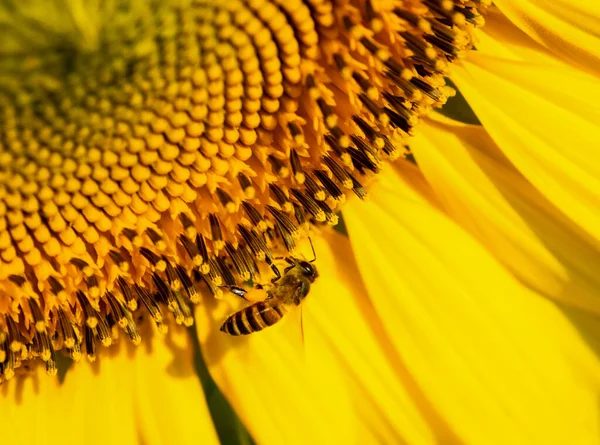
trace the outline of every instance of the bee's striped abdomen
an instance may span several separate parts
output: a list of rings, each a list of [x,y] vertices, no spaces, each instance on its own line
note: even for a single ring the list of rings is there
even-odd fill
[[[281,306],[277,305],[272,305],[261,301],[253,304],[233,314],[225,321],[221,327],[221,331],[233,336],[246,335],[260,331],[278,322],[283,316],[285,312]]]

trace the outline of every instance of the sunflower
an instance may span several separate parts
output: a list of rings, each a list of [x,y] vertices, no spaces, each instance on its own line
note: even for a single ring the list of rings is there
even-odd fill
[[[0,8],[0,365],[3,431],[9,443],[67,442],[130,443],[366,443],[599,444],[599,389],[600,172],[593,157],[600,138],[600,8],[585,2],[450,0],[329,0],[65,1],[7,1]],[[312,261],[310,292],[298,309],[282,303],[290,275],[304,269]]]

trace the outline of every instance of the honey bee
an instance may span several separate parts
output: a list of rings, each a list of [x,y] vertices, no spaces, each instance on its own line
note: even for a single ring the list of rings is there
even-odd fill
[[[221,327],[221,331],[233,336],[246,335],[260,331],[280,321],[292,305],[299,306],[309,293],[311,284],[315,281],[318,276],[317,268],[311,262],[291,257],[285,257],[286,262],[290,265],[284,271],[283,275],[273,283],[267,291],[267,296],[265,300],[253,303],[228,317]],[[237,295],[244,298],[245,290],[237,288],[231,290]]]

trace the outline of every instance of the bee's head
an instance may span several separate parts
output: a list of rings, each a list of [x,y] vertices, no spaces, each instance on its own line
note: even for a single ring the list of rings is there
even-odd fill
[[[315,266],[308,262],[303,260],[299,260],[297,264],[301,271],[303,275],[309,279],[312,283],[317,277],[318,273]]]

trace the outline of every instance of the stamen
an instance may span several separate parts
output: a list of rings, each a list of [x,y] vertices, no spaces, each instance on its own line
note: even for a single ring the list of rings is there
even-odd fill
[[[17,327],[16,323],[14,321],[10,316],[6,316],[5,318],[8,331],[7,340],[9,349],[12,353],[16,353],[20,352],[23,345],[22,337],[20,332]]]
[[[147,228],[146,233],[156,248],[157,249],[162,252],[166,249],[166,244],[161,235],[155,230],[151,228]]]
[[[220,188],[217,188],[216,191],[218,197],[222,205],[226,210],[229,213],[235,213],[237,209],[236,205],[231,197],[227,192]]]
[[[231,260],[237,273],[242,281],[246,281],[250,279],[250,271],[241,253],[240,254],[228,241],[225,245],[225,249]]]
[[[110,252],[109,250],[109,255],[112,260],[119,268],[122,272],[127,273],[129,269],[129,263],[127,259],[125,258],[121,252],[115,250],[111,250]]]
[[[222,277],[220,268],[214,257],[209,259],[209,270],[207,274],[205,274],[213,285],[217,287],[224,285],[223,277]]]
[[[269,189],[274,200],[282,209],[284,212],[291,213],[293,209],[288,197],[283,190],[274,184],[269,184]]]
[[[257,210],[248,202],[245,201],[241,204],[252,224],[256,226],[259,231],[263,232],[268,228],[263,218]]]
[[[352,189],[352,182],[349,175],[347,171],[338,164],[329,156],[324,156],[323,160],[325,164],[330,170],[336,179],[341,183],[344,188],[348,189]]]
[[[95,329],[94,328],[94,333],[98,336],[103,346],[107,347],[112,344],[112,339],[110,335],[110,330],[107,323],[105,318],[98,318],[98,323]]]
[[[93,308],[88,299],[81,291],[77,291],[76,294],[78,300],[85,315],[85,324],[94,330],[98,326],[99,318],[95,309]]]
[[[272,155],[271,155],[267,158],[270,163],[274,173],[281,178],[286,178],[289,176],[290,172],[283,162]]]
[[[140,299],[150,314],[155,323],[157,327],[159,332],[166,333],[168,329],[166,325],[163,323],[164,319],[160,309],[151,295],[145,289],[138,285],[135,285],[135,289]]]
[[[313,179],[311,175],[306,175],[306,179],[305,186],[306,184],[306,189],[311,196],[317,201],[322,201],[326,199],[326,194],[324,189]],[[314,173],[316,174],[316,170]]]
[[[328,144],[333,150],[335,154],[339,157],[343,164],[347,166],[351,166],[351,159],[347,151],[347,147],[344,147],[338,143],[338,139],[330,134],[325,135],[325,140]]]
[[[256,234],[254,230],[250,231],[243,226],[238,224],[238,231],[253,254],[255,258],[259,261],[265,261],[266,258],[271,258],[271,255],[265,242],[261,235]]]
[[[292,189],[293,196],[299,201],[303,208],[307,210],[309,214],[313,217],[315,221],[320,222],[326,222],[326,215],[324,211],[319,207],[318,203],[309,196],[305,195],[300,191]]]
[[[225,258],[217,257],[215,261],[218,266],[218,270],[220,271],[222,279],[220,286],[224,285],[227,286],[233,286],[237,284],[237,282],[234,277],[224,259]]]
[[[327,224],[334,226],[338,223],[338,218],[330,207],[324,202],[319,201],[318,204],[325,214]]]
[[[209,214],[210,227],[214,249],[218,251],[223,249],[224,245],[222,233],[221,228],[218,217],[214,214]]]
[[[137,310],[138,305],[135,299],[132,291],[128,283],[122,277],[118,277],[118,284],[127,306],[130,311],[134,311]]]
[[[98,277],[95,275],[91,275],[86,279],[86,283],[88,288],[88,293],[90,297],[94,299],[98,298],[100,293],[98,285]]]
[[[303,184],[305,181],[305,174],[302,167],[301,162],[296,150],[292,149],[290,152],[290,163],[294,177],[294,178],[298,184]]]
[[[175,294],[164,281],[161,277],[154,273],[152,277],[153,282],[158,294],[163,302],[167,304],[167,308],[175,315],[175,320],[177,324],[184,324],[185,317],[182,308],[179,304],[178,300],[176,299]]]
[[[267,210],[270,212],[274,219],[288,251],[293,251],[295,247],[295,240],[299,238],[300,234],[299,235],[298,227],[282,212],[278,210],[272,206],[267,206]]]
[[[180,213],[179,216],[181,222],[184,230],[185,235],[189,238],[193,239],[196,237],[197,233],[194,223],[185,213]]]
[[[200,297],[193,283],[188,274],[185,270],[181,265],[176,265],[176,270],[183,287],[187,294],[190,300],[194,304],[200,303]]]
[[[67,300],[67,294],[64,287],[55,277],[51,276],[48,277],[48,282],[50,286],[50,288],[53,294],[56,295],[59,301],[64,302]]]
[[[306,229],[306,226],[308,223],[306,216],[302,207],[302,206],[295,204],[293,204],[294,208],[294,214],[298,223],[301,228]]]
[[[140,248],[140,252],[144,258],[146,258],[157,271],[163,272],[166,268],[166,263],[159,255],[155,253],[151,250],[145,247]]]
[[[37,302],[33,298],[29,300],[29,304],[31,311],[35,324],[35,330],[39,333],[45,332],[47,327],[47,323]]]
[[[112,292],[107,292],[106,297],[109,303],[111,309],[111,313],[112,313],[115,320],[121,328],[125,328],[128,322],[128,318],[125,314],[127,310],[123,306],[116,298]]]
[[[79,258],[71,258],[70,263],[74,265],[80,270],[81,270],[85,277],[89,277],[93,274],[93,270],[90,267],[87,262]]]
[[[179,238],[183,246],[193,263],[195,267],[199,267],[203,264],[204,260],[199,251],[197,247],[187,236],[182,234]]]
[[[169,283],[170,289],[174,292],[181,290],[181,282],[173,266],[167,258],[163,257],[167,265],[166,270],[167,278]]]
[[[88,325],[84,325],[84,334],[86,353],[87,358],[89,362],[95,362],[97,355],[96,349],[95,336],[93,330]]]
[[[69,349],[73,349],[78,342],[73,325],[68,319],[65,313],[61,307],[57,311],[59,315],[59,320],[60,330],[65,347]]]
[[[237,177],[241,188],[244,193],[246,199],[253,199],[256,195],[256,191],[252,184],[251,180],[244,173],[240,172]]]
[[[207,247],[203,235],[198,234],[196,238],[196,246],[200,255],[202,259],[202,263],[200,267],[201,274],[208,274],[210,269],[208,253]]]

